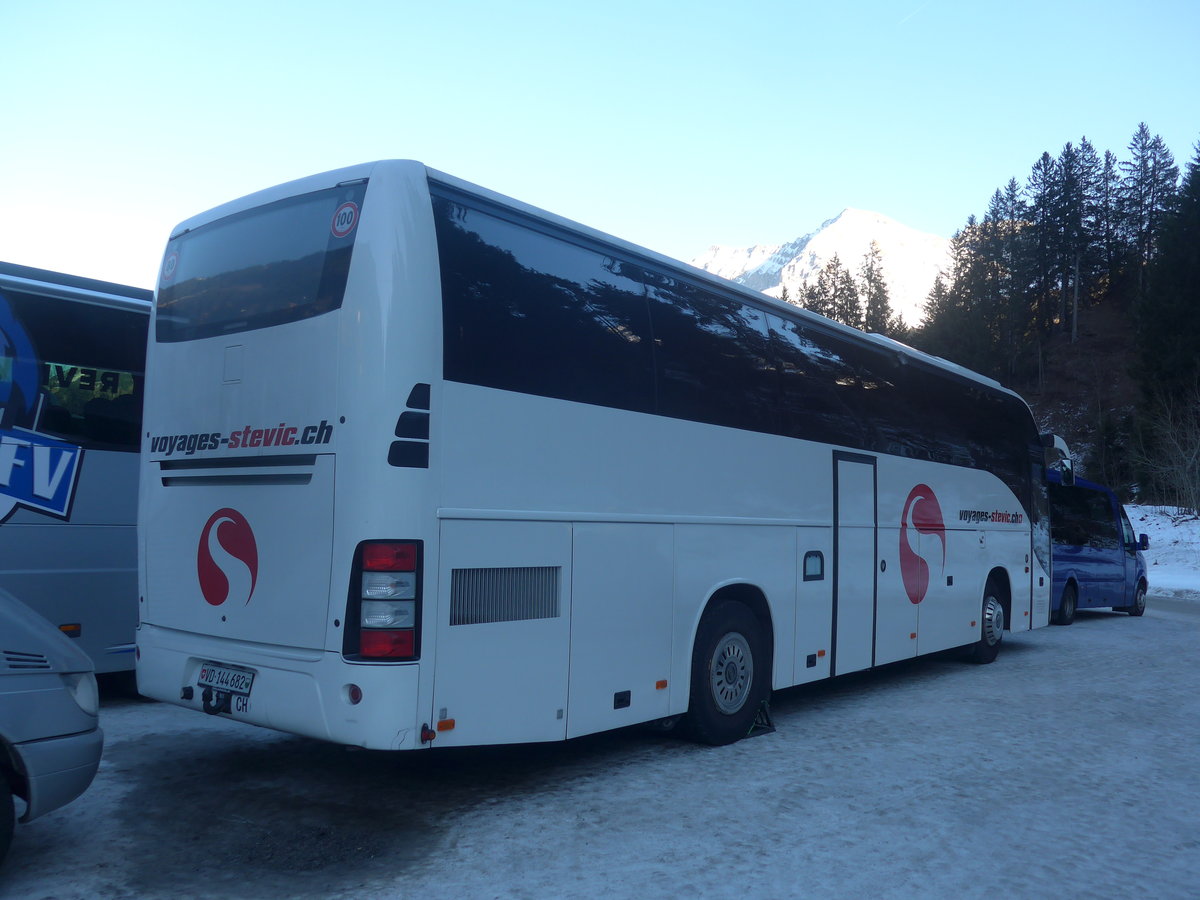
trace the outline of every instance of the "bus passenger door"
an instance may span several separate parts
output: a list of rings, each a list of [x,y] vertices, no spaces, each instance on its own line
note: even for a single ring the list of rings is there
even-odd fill
[[[858,454],[834,452],[834,568],[833,573],[834,605],[831,674],[837,675],[868,668],[874,664],[877,535],[876,470],[874,458]]]

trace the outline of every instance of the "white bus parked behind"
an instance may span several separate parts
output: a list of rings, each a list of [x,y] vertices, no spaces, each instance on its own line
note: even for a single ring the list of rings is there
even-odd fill
[[[144,361],[152,295],[151,291],[0,262],[0,588],[13,594],[73,639],[91,657],[97,673],[132,672],[138,601],[136,519]]]

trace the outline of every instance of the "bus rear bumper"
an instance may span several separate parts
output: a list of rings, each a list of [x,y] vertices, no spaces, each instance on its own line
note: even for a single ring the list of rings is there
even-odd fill
[[[382,750],[416,749],[422,747],[418,697],[420,664],[364,664],[348,662],[337,653],[243,642],[187,633],[143,623],[138,632],[137,680],[139,693],[157,700],[259,726],[343,744]],[[201,670],[210,664],[253,676],[247,691],[220,691],[201,685]]]

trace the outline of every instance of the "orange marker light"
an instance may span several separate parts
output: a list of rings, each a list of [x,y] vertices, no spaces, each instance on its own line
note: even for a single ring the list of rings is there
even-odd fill
[[[666,679],[657,681],[655,686],[656,690],[662,690],[666,689],[668,685],[668,681]]]
[[[822,649],[823,650],[818,650],[817,653],[818,658],[824,657],[826,655],[826,651]]]
[[[454,719],[445,719],[437,722],[436,727],[437,731],[441,732],[446,731],[453,730],[456,724]]]

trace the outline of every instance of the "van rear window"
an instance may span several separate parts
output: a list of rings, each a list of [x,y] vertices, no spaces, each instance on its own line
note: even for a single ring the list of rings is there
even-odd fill
[[[168,243],[160,276],[155,334],[157,342],[178,342],[264,328],[321,315],[341,307],[366,181],[293,197],[230,216],[179,235]]]

